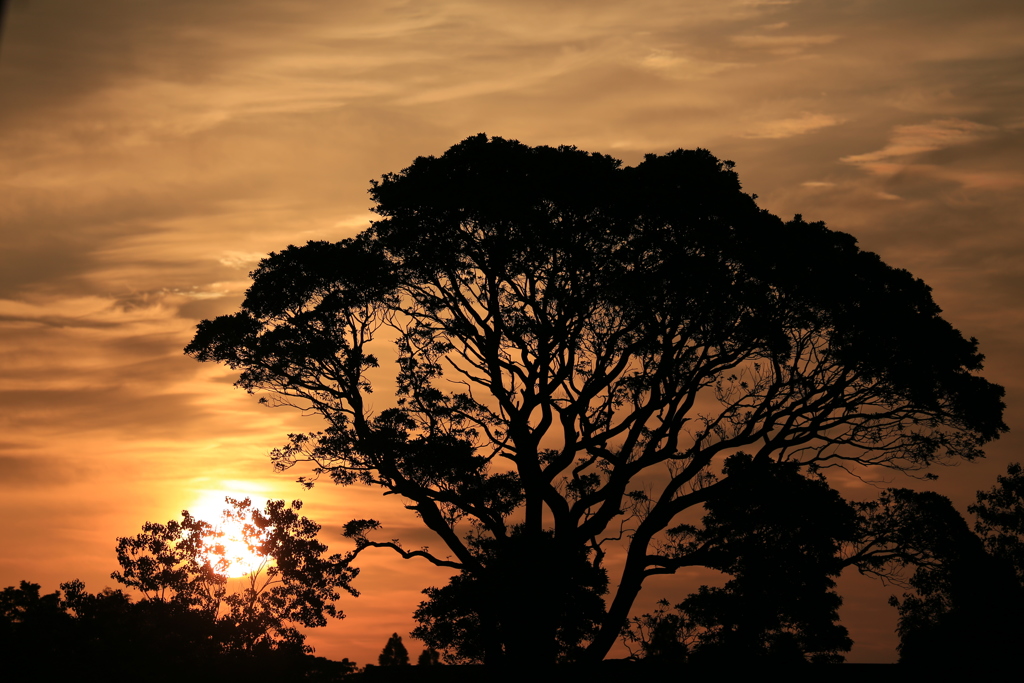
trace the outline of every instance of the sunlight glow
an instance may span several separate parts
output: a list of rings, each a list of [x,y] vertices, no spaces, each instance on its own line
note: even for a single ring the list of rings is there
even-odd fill
[[[247,497],[251,499],[254,507],[260,509],[266,505],[266,499],[256,496],[225,491],[204,491],[199,500],[188,509],[193,516],[211,524],[222,535],[214,543],[207,545],[207,555],[213,566],[217,567],[219,559],[223,558],[227,563],[226,568],[221,573],[228,578],[240,578],[259,571],[271,563],[272,559],[255,551],[254,546],[260,542],[258,538],[246,538],[245,525],[241,520],[228,518],[227,513],[230,508],[225,501],[226,496],[240,500]]]

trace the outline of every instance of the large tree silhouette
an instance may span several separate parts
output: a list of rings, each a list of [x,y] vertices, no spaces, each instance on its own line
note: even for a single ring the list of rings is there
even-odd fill
[[[601,570],[609,544],[622,544],[622,569],[581,659],[601,659],[613,644],[645,579],[695,562],[685,546],[665,542],[664,532],[686,511],[728,495],[734,478],[721,472],[723,458],[743,448],[760,461],[843,466],[874,465],[917,472],[936,462],[981,457],[983,444],[1003,431],[1001,389],[976,375],[983,362],[976,345],[943,320],[924,283],[857,248],[854,237],[796,217],[787,223],[761,209],[741,189],[732,165],[701,149],[648,156],[636,167],[570,147],[534,147],[481,134],[371,184],[379,220],[354,239],[290,247],[261,261],[239,312],[202,322],[186,352],[200,360],[222,362],[241,372],[237,385],[269,401],[319,413],[327,423],[322,432],[294,436],[273,457],[282,469],[308,459],[316,472],[344,485],[363,483],[399,496],[438,537],[441,549],[412,548],[371,538],[372,519],[348,526],[358,548],[382,547],[458,570],[503,599],[476,604],[486,659],[548,662],[558,655],[552,645],[566,617],[538,586],[566,585],[579,557]],[[529,628],[503,629],[500,624],[521,622],[529,615]]]

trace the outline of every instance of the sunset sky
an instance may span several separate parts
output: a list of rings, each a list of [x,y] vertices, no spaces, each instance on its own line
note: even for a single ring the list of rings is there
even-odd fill
[[[77,577],[93,592],[113,584],[115,538],[229,496],[301,499],[335,553],[349,549],[339,527],[350,518],[374,517],[411,546],[434,543],[399,502],[374,490],[321,485],[306,493],[293,480],[304,472],[273,473],[267,454],[291,432],[315,430],[317,419],[261,406],[233,385],[233,372],[182,355],[198,321],[236,310],[257,260],[290,244],[353,236],[370,222],[369,181],[480,132],[537,145],[570,144],[637,164],[645,153],[700,147],[734,162],[745,189],[774,214],[824,221],[929,284],[948,321],[981,343],[987,378],[1006,387],[1008,434],[990,447],[987,461],[938,470],[934,488],[965,505],[1021,455],[1024,411],[1024,15],[1019,0],[701,0],[450,1],[242,0],[11,0],[0,46],[0,588],[31,579],[48,592]],[[309,637],[319,655],[373,662],[392,631],[407,635],[422,587],[443,584],[448,573],[380,551],[364,555],[359,598],[343,597],[345,619]],[[898,589],[844,574],[842,617],[856,643],[850,661],[895,661],[895,613],[885,600]],[[696,586],[684,576],[649,585],[636,607],[647,612],[662,595],[681,598]],[[833,482],[851,500],[873,497],[872,487],[848,478]],[[886,485],[923,485],[894,473],[879,473]]]

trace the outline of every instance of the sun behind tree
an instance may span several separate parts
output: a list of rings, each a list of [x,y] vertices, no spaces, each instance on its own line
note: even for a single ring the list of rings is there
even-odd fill
[[[266,541],[267,531],[258,529],[245,518],[245,513],[241,512],[229,502],[235,499],[224,495],[221,501],[205,500],[193,508],[195,516],[210,523],[215,534],[206,544],[201,559],[210,563],[216,572],[230,579],[235,579],[258,574],[273,562],[272,558],[258,550],[260,545]]]
[[[225,532],[183,510],[181,521],[172,520],[165,524],[147,522],[138,536],[118,538],[117,557],[122,570],[111,575],[115,580],[142,593],[144,601],[160,602],[201,614],[223,626],[224,648],[230,651],[291,648],[310,652],[298,627],[324,627],[327,616],[343,618],[342,612],[335,607],[339,588],[356,595],[349,583],[356,574],[341,555],[323,556],[327,548],[315,539],[321,526],[298,514],[302,502],[268,501],[261,510],[249,501],[226,498],[225,520],[241,527],[246,550],[260,566],[245,574],[240,586],[229,586],[228,577],[233,574],[231,552],[222,542]]]

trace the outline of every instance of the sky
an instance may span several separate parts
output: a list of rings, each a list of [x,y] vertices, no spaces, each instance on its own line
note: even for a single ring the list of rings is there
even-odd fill
[[[985,461],[940,469],[934,487],[962,509],[1020,456],[1024,416],[1024,48],[1024,14],[1017,0],[860,0],[409,1],[247,0],[9,0],[0,46],[0,512],[0,587],[30,579],[49,591],[77,577],[93,592],[113,584],[115,538],[135,534],[146,520],[164,522],[224,496],[301,499],[334,553],[349,549],[339,527],[350,518],[375,517],[411,546],[432,542],[400,503],[373,490],[324,484],[306,492],[293,481],[304,472],[274,473],[267,454],[291,433],[317,429],[316,418],[261,406],[233,385],[233,372],[182,355],[198,321],[236,310],[258,259],[290,244],[352,237],[371,221],[369,182],[481,132],[534,145],[572,145],[637,164],[645,154],[699,146],[735,163],[741,181],[762,207],[787,219],[796,213],[856,236],[861,246],[924,280],[953,326],[981,342],[986,378],[1006,387],[1008,434],[990,447]],[[373,662],[391,633],[408,634],[422,587],[444,584],[447,572],[382,552],[363,555],[358,598],[342,598],[345,619],[309,636],[319,655]],[[895,661],[895,612],[885,600],[901,590],[849,574],[841,578],[842,618],[855,642],[850,661]],[[636,606],[647,612],[662,595],[682,596],[698,587],[683,576],[648,585]],[[850,479],[834,482],[850,499],[872,498],[873,487]],[[922,486],[894,472],[878,474],[884,485]]]

